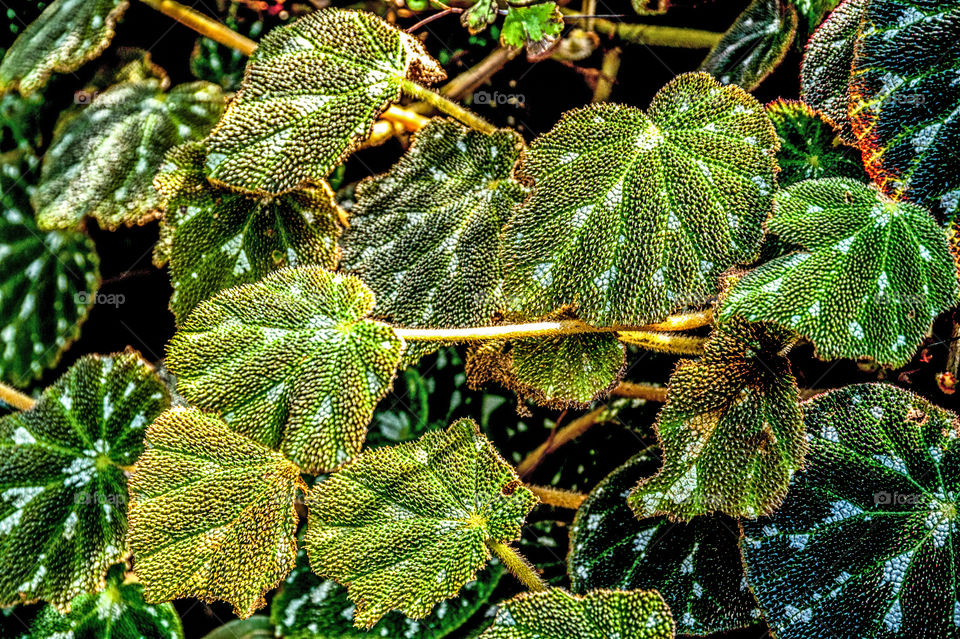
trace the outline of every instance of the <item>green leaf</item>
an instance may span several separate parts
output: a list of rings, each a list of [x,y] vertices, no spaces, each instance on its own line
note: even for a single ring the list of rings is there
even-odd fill
[[[562,14],[555,2],[550,1],[526,6],[508,6],[500,36],[500,46],[515,47],[526,47],[528,59],[537,60],[546,57],[558,42],[564,26]]]
[[[19,386],[26,386],[42,375],[45,369],[55,366],[61,355],[79,335],[81,326],[95,301],[100,282],[99,261],[93,242],[82,232],[64,231],[41,232],[37,229],[29,201],[33,177],[26,161],[19,159],[0,162],[0,312],[0,336],[4,345],[0,358],[0,378]]]
[[[598,590],[582,596],[572,595],[560,589],[553,588],[546,591],[524,593],[500,605],[494,624],[481,635],[481,639],[595,639],[601,637],[617,637],[636,639],[674,639],[674,624],[670,611],[660,594],[654,591],[637,591],[627,592]]]
[[[135,556],[135,570],[143,584],[146,601],[159,602],[181,597],[193,597],[209,602],[221,600],[231,603],[237,616],[247,617],[265,604],[263,594],[277,586],[295,565],[297,513],[294,504],[298,490],[306,491],[297,466],[276,453],[230,430],[222,421],[193,408],[174,408],[160,415],[147,431],[145,452],[138,461],[130,483],[130,544]]]
[[[826,179],[801,182],[779,193],[774,215],[768,223],[768,229],[779,237],[804,247],[806,251],[775,259],[754,270],[734,285],[720,312],[723,318],[738,315],[752,321],[775,322],[810,339],[822,359],[871,357],[883,364],[901,365],[907,363],[930,328],[934,318],[957,302],[957,280],[944,234],[924,208],[905,202],[894,202],[875,189],[850,179]]]
[[[801,70],[801,99],[821,113],[836,126],[841,139],[851,145],[856,143],[848,111],[848,89],[854,54],[854,40],[859,30],[867,0],[844,0],[813,35],[807,44]]]
[[[238,91],[243,79],[247,58],[242,52],[205,37],[197,39],[190,57],[190,72],[198,79],[218,84],[226,91]],[[229,16],[223,22],[232,30],[255,40],[259,39],[263,30],[263,21],[257,20],[245,24]]]
[[[304,542],[313,568],[319,575],[347,585],[349,598],[357,605],[353,621],[358,628],[369,627],[394,608],[415,619],[425,618],[437,603],[455,596],[491,558],[485,542],[505,542],[518,538],[523,521],[538,499],[522,485],[512,467],[503,460],[472,420],[458,421],[444,431],[433,431],[412,442],[366,451],[318,485],[308,496],[309,522]]]
[[[44,11],[39,18],[28,26],[7,51],[0,63],[0,94],[16,88],[25,96],[43,86],[53,72],[66,73],[74,71],[88,61],[98,56],[109,44],[114,34],[114,27],[129,4],[124,0],[55,0]]]
[[[754,0],[744,11],[714,47],[700,66],[700,70],[712,74],[725,84],[737,84],[748,90],[753,90],[780,64],[793,43],[797,31],[798,17],[795,8],[786,0]]]
[[[754,257],[760,245],[762,223],[772,207],[778,143],[775,131],[757,101],[737,87],[722,86],[705,74],[684,74],[658,92],[647,115],[635,108],[608,104],[594,105],[567,113],[551,131],[535,140],[518,171],[536,183],[531,196],[520,206],[504,231],[505,288],[509,310],[539,316],[573,304],[582,320],[595,325],[642,325],[657,321],[689,305],[700,305],[718,292],[718,275],[732,266]]]
[[[345,214],[338,208],[328,185],[271,198],[262,198],[234,192],[211,184],[204,175],[205,154],[201,145],[194,143],[177,147],[169,153],[153,183],[167,202],[160,233],[169,244],[170,274],[174,290],[170,305],[180,325],[197,304],[232,286],[255,282],[284,266],[317,265],[327,268],[335,268],[338,256],[337,240]]]
[[[271,448],[277,448],[308,473],[329,471],[359,453],[375,405],[389,391],[404,344],[391,327],[364,318],[374,305],[373,294],[356,278],[308,266],[282,269],[256,283],[227,290],[200,304],[170,341],[166,363],[178,377],[178,391],[193,404],[201,408],[219,412],[231,428]]]
[[[86,216],[94,217],[103,228],[114,229],[122,224],[142,224],[154,218],[161,208],[161,200],[151,184],[167,150],[176,145],[203,136],[219,115],[223,105],[223,97],[219,87],[204,82],[180,85],[165,93],[161,81],[154,78],[118,84],[97,96],[92,103],[75,115],[61,118],[50,147],[45,156],[40,184],[32,199],[40,227],[45,229],[78,227]]]
[[[274,29],[264,37],[248,63],[243,85],[227,108],[223,118],[207,140],[209,177],[233,188],[268,194],[284,193],[323,179],[367,138],[378,115],[401,96],[401,84],[407,79],[430,84],[446,77],[442,68],[426,51],[421,42],[370,13],[327,8],[307,15],[289,25]]]
[[[526,191],[511,175],[523,147],[523,139],[513,131],[501,130],[492,135],[480,133],[448,120],[433,120],[419,132],[410,148],[388,173],[363,181],[356,190],[356,202],[351,210],[350,227],[343,237],[343,269],[356,274],[372,289],[377,299],[376,312],[408,327],[458,327],[488,325],[503,306],[499,235],[512,207],[522,199]]]
[[[956,581],[956,497],[960,490],[957,415],[933,406],[918,396],[887,384],[852,385],[817,397],[804,405],[804,417],[811,441],[807,467],[796,474],[783,507],[771,517],[745,523],[741,545],[749,580],[775,636],[785,639],[819,639],[823,637],[955,637],[960,623],[960,596]]]
[[[857,36],[849,89],[849,114],[866,169],[885,193],[896,199],[902,197],[929,209],[940,219],[957,220],[960,213],[960,164],[957,153],[960,129],[956,114],[960,106],[960,92],[956,83],[960,68],[960,0],[889,0],[882,2],[867,2],[863,14],[862,28]]]
[[[636,455],[598,484],[577,511],[570,535],[570,551],[567,557],[572,592],[581,594],[598,589],[626,590],[647,589],[659,591],[674,614],[678,633],[704,635],[745,627],[755,622],[760,613],[747,586],[738,546],[739,529],[736,521],[722,514],[698,517],[687,523],[671,522],[666,516],[637,520],[624,497],[639,481],[656,471],[660,463],[655,450],[649,449]]]
[[[609,391],[620,379],[625,368],[626,348],[614,335],[597,333],[546,338],[534,338],[485,342],[472,351],[466,369],[471,388],[478,389],[491,380],[517,393],[521,402],[528,398],[540,405],[561,408],[576,406],[582,407]]]
[[[368,630],[358,630],[351,622],[353,606],[347,595],[347,590],[334,582],[320,578],[313,574],[308,564],[305,551],[301,550],[297,567],[287,578],[282,589],[274,598],[271,605],[271,617],[278,636],[288,639],[364,639],[370,637],[415,637],[419,639],[440,639],[453,633],[481,608],[490,597],[503,572],[501,564],[492,564],[464,586],[455,600],[441,602],[433,613],[420,620],[411,619],[397,612],[390,612]]]
[[[169,394],[150,366],[133,351],[109,356],[85,355],[41,395],[33,409],[2,418],[0,426],[0,606],[43,600],[65,610],[76,595],[102,590],[108,567],[127,558],[127,482],[124,470],[133,464],[143,449],[144,428],[169,404]]]
[[[782,189],[806,179],[837,177],[857,179],[864,182],[868,181],[858,154],[853,148],[836,142],[837,133],[829,121],[804,103],[780,99],[767,105],[766,110],[777,131],[781,143],[778,159],[781,171],[777,178]]]
[[[460,19],[462,26],[467,29],[471,35],[475,35],[483,31],[497,20],[499,6],[495,0],[476,0],[472,5],[462,12]]]
[[[840,0],[789,0],[801,19],[800,28],[800,35],[806,36],[814,32],[824,19],[840,4]],[[805,44],[802,40],[799,44]]]
[[[0,153],[17,150],[34,155],[43,143],[43,121],[54,111],[43,93],[35,93],[26,98],[16,93],[8,93],[0,97]]]
[[[31,626],[28,635],[30,639],[71,639],[75,638],[120,639],[131,639],[138,637],[161,639],[182,639],[184,635],[180,619],[172,604],[152,605],[144,603],[142,586],[135,583],[124,583],[124,565],[118,563],[109,570],[105,589],[100,593],[79,595],[70,603],[70,612],[64,615],[55,608],[49,606],[43,610]]]
[[[793,340],[791,334],[774,326],[732,320],[717,327],[700,360],[682,360],[669,381],[668,400],[658,417],[657,430],[665,462],[658,475],[642,481],[627,499],[639,518],[663,515],[682,520],[718,511],[734,517],[754,518],[772,511],[782,502],[791,477],[802,465],[806,451],[796,383],[784,352]]]

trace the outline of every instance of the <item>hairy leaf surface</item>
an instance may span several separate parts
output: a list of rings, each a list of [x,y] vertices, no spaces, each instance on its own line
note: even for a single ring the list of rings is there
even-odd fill
[[[23,95],[28,95],[44,85],[53,72],[67,73],[76,70],[86,62],[98,56],[109,44],[113,37],[115,25],[129,4],[126,0],[54,0],[37,19],[27,26],[0,61],[0,94],[18,87]]]
[[[960,85],[956,81],[960,68],[960,0],[886,0],[882,2],[867,2],[863,16],[863,27],[857,37],[849,90],[851,122],[868,172],[887,194],[896,198],[902,196],[931,210],[939,217],[955,220],[960,209],[960,163],[957,152],[960,141],[960,126],[956,114],[960,106]]]
[[[26,386],[59,361],[61,355],[79,335],[81,326],[94,302],[100,282],[99,261],[92,240],[81,232],[67,231],[42,232],[37,228],[29,201],[33,178],[27,161],[0,161],[0,292],[0,337],[3,347],[0,353],[0,378],[19,386]]]
[[[866,182],[868,178],[862,166],[859,154],[849,146],[835,143],[837,133],[833,125],[820,114],[802,102],[778,100],[766,106],[766,110],[776,128],[781,144],[777,159],[782,171],[777,176],[782,189],[806,179],[837,177],[857,179]]]
[[[707,56],[699,69],[713,75],[725,84],[737,84],[747,90],[753,90],[778,66],[792,45],[797,32],[798,18],[796,8],[786,0],[754,0],[743,12]]]
[[[867,0],[844,0],[813,35],[807,45],[801,68],[801,97],[804,103],[808,104],[821,113],[837,127],[839,135],[847,144],[855,145],[856,141],[848,112],[848,89],[851,77],[855,39],[859,30]]]
[[[419,132],[410,148],[388,173],[366,180],[358,186],[349,228],[344,237],[343,269],[354,273],[373,290],[377,300],[376,313],[405,326],[458,327],[487,325],[503,305],[500,254],[500,233],[513,206],[522,200],[526,190],[511,176],[524,144],[521,137],[513,131],[501,130],[492,135],[480,133],[448,120],[433,120]]]
[[[654,591],[595,591],[582,596],[572,595],[557,587],[543,592],[524,593],[500,605],[493,625],[481,635],[481,639],[591,639],[615,636],[636,639],[672,639],[674,635],[674,624],[670,611],[660,594]]]
[[[572,592],[581,594],[598,589],[626,590],[651,589],[661,593],[673,614],[678,633],[704,635],[749,626],[759,614],[754,598],[747,588],[738,545],[739,531],[736,521],[722,514],[698,517],[687,523],[671,522],[665,516],[638,520],[624,497],[638,482],[654,473],[659,466],[658,454],[652,449],[638,454],[599,483],[577,511],[570,535],[570,551],[567,558]]]
[[[88,355],[81,359],[43,393],[32,410],[8,415],[0,423],[0,605],[45,600],[64,610],[75,596],[103,589],[108,567],[127,558],[127,481],[123,470],[133,464],[143,449],[144,430],[153,418],[169,405],[169,393],[150,367],[138,354],[131,352],[107,356]]]
[[[956,580],[956,497],[960,492],[957,416],[911,393],[889,385],[852,385],[817,397],[803,406],[811,444],[807,467],[796,474],[784,505],[771,517],[745,523],[741,542],[748,579],[775,634],[783,639],[835,637],[955,637],[957,632],[960,593]]]
[[[27,637],[31,639],[134,639],[182,639],[184,635],[179,615],[172,604],[151,605],[144,602],[142,586],[136,583],[124,583],[125,565],[119,564],[113,566],[108,573],[104,590],[96,594],[81,594],[70,603],[70,612],[64,615],[52,606],[45,608],[31,625]]]
[[[97,96],[92,103],[75,115],[62,117],[44,159],[40,184],[32,198],[39,226],[45,229],[78,227],[86,216],[94,217],[103,228],[114,229],[121,225],[143,224],[156,216],[162,203],[151,182],[167,150],[178,144],[201,138],[218,118],[223,107],[223,96],[218,86],[200,82],[180,85],[165,93],[161,81],[152,78],[118,84]]]
[[[378,115],[400,97],[401,82],[406,79],[430,83],[444,79],[445,73],[439,63],[429,56],[421,42],[370,13],[329,8],[308,14],[290,25],[274,29],[263,38],[249,61],[242,87],[228,106],[223,118],[207,140],[209,177],[233,188],[276,195],[324,179],[330,171],[367,138]]]
[[[486,541],[507,542],[518,538],[524,519],[538,499],[522,485],[512,467],[504,461],[472,420],[459,420],[444,431],[430,431],[417,441],[366,451],[314,488],[308,497],[309,523],[304,542],[313,568],[319,575],[346,585],[350,599],[356,604],[355,626],[370,627],[393,608],[414,619],[426,617],[438,602],[455,596],[491,558]]]
[[[390,612],[368,630],[360,630],[353,626],[352,615],[345,615],[353,607],[345,588],[332,581],[317,577],[309,567],[305,550],[299,552],[298,565],[285,581],[282,589],[271,602],[271,618],[278,634],[287,639],[365,639],[369,637],[440,639],[454,633],[487,602],[503,572],[502,565],[493,563],[478,574],[476,579],[465,584],[455,600],[441,602],[431,614],[422,619],[412,619],[397,612]]]
[[[657,94],[647,114],[631,107],[607,104],[594,105],[567,113],[551,131],[535,140],[518,171],[535,182],[531,196],[518,209],[504,231],[505,289],[509,310],[539,316],[572,304],[581,318],[595,325],[638,325],[662,320],[666,315],[685,306],[700,304],[718,292],[717,276],[732,265],[752,259],[759,248],[762,222],[772,208],[778,143],[774,129],[757,101],[737,87],[720,85],[706,74],[688,74],[675,79]]]
[[[309,266],[278,270],[254,284],[229,289],[200,304],[174,336],[168,350],[167,366],[178,376],[178,391],[197,407],[218,412],[233,429],[269,447],[278,449],[307,472],[328,472],[359,452],[375,405],[388,392],[404,345],[389,326],[365,318],[375,303],[371,292],[355,277],[331,273],[319,267]]]
[[[670,380],[667,402],[658,417],[657,430],[663,452],[664,464],[657,476],[642,481],[627,499],[639,517],[663,515],[689,521],[692,517],[718,511],[734,517],[753,518],[770,512],[782,502],[793,473],[801,467],[806,450],[796,383],[783,350],[793,341],[790,333],[772,325],[752,324],[736,319],[719,325],[708,342],[701,360],[682,360]]]
[[[778,204],[767,228],[786,241],[805,247],[806,251],[775,259],[759,267],[736,283],[722,306],[722,317],[738,315],[750,320],[775,322],[810,339],[822,359],[872,357],[881,363],[899,365],[908,362],[938,314],[957,302],[957,282],[944,233],[924,208],[905,202],[894,202],[874,188],[852,180],[828,179],[801,182],[779,193]]]
[[[282,456],[231,430],[222,421],[192,408],[174,408],[162,414],[147,430],[145,450],[130,481],[130,544],[135,556],[135,569],[143,585],[146,601],[160,602],[179,597],[193,597],[209,602],[223,600],[232,604],[237,615],[246,618],[265,604],[263,594],[277,585],[295,565],[297,516],[294,503],[298,490],[306,490],[296,466]]]
[[[179,324],[183,323],[198,303],[231,286],[256,282],[268,274],[286,266],[316,265],[331,269],[336,267],[338,255],[337,239],[344,214],[338,207],[327,185],[275,197],[263,198],[237,193],[211,184],[204,175],[205,156],[201,146],[195,143],[177,147],[170,152],[153,183],[167,202],[161,232],[169,246],[171,280],[174,290],[170,304]]]

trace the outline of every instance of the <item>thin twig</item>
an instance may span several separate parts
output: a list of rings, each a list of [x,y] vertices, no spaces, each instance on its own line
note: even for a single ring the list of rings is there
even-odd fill
[[[0,383],[0,400],[13,407],[19,410],[31,410],[35,405],[37,401],[23,393],[22,393],[11,387],[4,384]]]
[[[625,381],[621,381],[610,393],[616,396],[637,399],[642,399],[655,402],[663,403],[667,401],[667,387]]]
[[[552,506],[577,510],[588,495],[580,493],[544,486],[526,484],[526,487],[538,497],[542,503]]]
[[[608,420],[610,409],[606,406],[601,406],[572,421],[552,435],[550,439],[539,446],[526,457],[515,469],[521,478],[528,476],[536,467],[544,457],[570,441],[577,438],[588,430],[594,425]]]
[[[592,103],[604,102],[608,100],[613,89],[620,66],[620,55],[621,51],[617,46],[605,52],[592,99]]]

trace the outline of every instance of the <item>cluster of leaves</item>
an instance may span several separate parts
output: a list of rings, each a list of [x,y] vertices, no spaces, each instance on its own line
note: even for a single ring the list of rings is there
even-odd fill
[[[420,40],[369,12],[317,10],[262,37],[230,102],[231,80],[176,85],[143,54],[91,84],[90,103],[62,113],[48,145],[31,126],[35,95],[54,72],[73,71],[107,47],[126,2],[55,0],[0,61],[0,92],[20,91],[9,128],[14,150],[0,157],[2,379],[28,387],[74,339],[98,286],[98,259],[84,228],[87,218],[108,229],[162,219],[154,261],[169,264],[177,329],[165,359],[186,406],[172,406],[168,386],[136,352],[82,357],[28,409],[0,418],[0,606],[46,601],[30,633],[180,637],[183,631],[169,601],[179,597],[228,602],[242,618],[267,605],[266,593],[286,581],[271,610],[274,627],[290,636],[349,635],[354,628],[441,638],[468,622],[490,597],[505,566],[532,591],[502,602],[479,629],[487,639],[617,636],[656,639],[741,628],[763,617],[780,637],[951,636],[959,623],[953,544],[960,478],[955,458],[959,418],[889,384],[846,387],[802,403],[789,359],[792,345],[807,339],[821,359],[869,358],[886,367],[910,362],[937,317],[959,301],[957,271],[944,226],[956,225],[955,76],[960,57],[934,53],[960,40],[960,4],[914,0],[845,0],[812,36],[804,60],[804,101],[761,106],[749,93],[836,3],[754,0],[696,72],[681,75],[660,90],[647,110],[597,103],[565,114],[553,129],[531,141],[479,121],[425,88],[446,76]],[[564,499],[525,482],[473,419],[458,419],[442,430],[420,422],[392,445],[363,447],[375,411],[403,365],[458,339],[472,341],[464,376],[474,387],[493,380],[542,407],[583,407],[618,387],[631,344],[697,356],[676,365],[655,428],[659,440],[597,485],[576,512],[567,560],[571,591],[548,586],[513,546],[535,505]],[[425,98],[473,127],[437,117],[422,127],[393,169],[360,183],[342,208],[327,180],[370,136],[378,118],[404,95]],[[550,3],[509,5],[501,32],[503,44],[526,47],[531,60],[548,54],[562,32],[559,8]],[[480,0],[462,14],[470,31],[483,30],[499,15],[499,4]],[[687,313],[712,308],[710,335],[670,335]],[[198,75],[225,61],[209,46],[193,58]],[[661,13],[666,3],[634,2],[638,13]]]

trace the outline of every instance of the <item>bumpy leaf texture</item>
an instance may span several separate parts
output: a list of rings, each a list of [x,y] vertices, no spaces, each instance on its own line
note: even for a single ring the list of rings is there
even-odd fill
[[[670,380],[667,401],[658,418],[657,430],[663,452],[663,467],[656,476],[641,481],[627,500],[639,517],[663,515],[689,521],[692,517],[718,511],[734,517],[753,518],[770,512],[782,502],[791,477],[802,465],[806,449],[796,384],[784,351],[792,342],[791,334],[773,325],[751,324],[737,319],[720,324],[707,344],[701,360],[682,360]]]
[[[736,283],[721,308],[722,317],[738,315],[750,321],[775,322],[812,340],[819,358],[828,359],[868,356],[884,364],[901,365],[908,362],[930,328],[934,317],[956,304],[958,291],[954,267],[943,231],[924,208],[905,202],[894,202],[874,188],[852,180],[828,179],[801,182],[779,193],[775,212],[767,228],[779,237],[804,247],[804,251],[775,259],[754,270]]]
[[[22,159],[0,162],[0,338],[4,346],[0,354],[0,378],[19,386],[26,386],[59,361],[60,356],[79,335],[81,326],[95,300],[100,281],[99,262],[93,242],[84,233],[69,231],[40,232],[37,228],[29,201],[33,178],[27,162]]]
[[[960,594],[955,577],[959,567],[956,553],[957,496],[960,492],[960,457],[957,443],[960,432],[955,414],[933,406],[920,397],[891,385],[853,385],[818,396],[803,406],[812,446],[806,468],[796,474],[783,507],[771,517],[745,523],[741,545],[750,583],[776,636],[785,639],[888,637],[956,637],[960,626]]]
[[[121,225],[142,224],[154,218],[160,210],[161,201],[151,182],[168,149],[178,144],[201,138],[218,118],[223,107],[223,96],[218,86],[201,82],[180,85],[166,93],[160,80],[151,78],[118,84],[99,95],[79,113],[62,117],[44,159],[40,184],[32,198],[39,226],[45,229],[78,227],[86,216],[94,217],[103,228],[114,229]]]
[[[513,131],[501,130],[491,135],[475,132],[453,121],[434,119],[418,133],[411,147],[388,173],[363,181],[356,189],[356,203],[351,210],[350,227],[343,238],[343,269],[356,274],[376,294],[376,313],[405,326],[440,327],[486,326],[503,306],[500,234],[513,206],[521,201],[526,191],[511,175],[523,147],[523,139]]]
[[[408,79],[430,84],[446,77],[440,64],[429,56],[421,42],[370,13],[329,8],[308,14],[290,25],[274,29],[264,37],[248,63],[243,84],[207,141],[209,177],[233,188],[276,195],[324,179],[330,171],[367,138],[378,115],[400,97],[402,81]]]
[[[98,56],[109,44],[114,34],[114,27],[129,4],[124,0],[55,0],[44,11],[37,20],[28,25],[0,61],[0,93],[16,88],[24,95],[28,95],[44,85],[53,72],[67,73],[76,70],[86,62]]]
[[[135,583],[124,583],[125,567],[122,563],[112,566],[107,576],[105,589],[99,593],[79,595],[71,602],[70,612],[64,615],[53,607],[46,607],[33,622],[24,639],[183,639],[183,632],[179,615],[172,604],[153,605],[144,603],[142,586]]]
[[[725,84],[737,84],[747,90],[753,90],[779,65],[792,45],[797,32],[798,18],[796,8],[786,0],[754,0],[743,12],[707,56],[699,69],[713,75]]]
[[[598,589],[625,590],[648,589],[660,592],[674,615],[677,633],[703,635],[745,627],[756,621],[760,614],[753,596],[747,586],[738,546],[739,529],[736,521],[724,515],[696,517],[689,523],[670,522],[665,516],[638,520],[626,502],[626,495],[642,479],[652,474],[659,466],[658,454],[652,449],[638,454],[599,483],[577,511],[570,534],[570,551],[567,557],[572,592],[581,594]]]
[[[523,521],[538,499],[522,485],[512,467],[504,461],[472,420],[460,420],[445,430],[428,432],[417,441],[366,451],[315,487],[308,496],[309,522],[304,541],[313,569],[320,575],[347,586],[349,596],[356,606],[354,622],[358,628],[370,627],[393,608],[414,619],[425,618],[439,602],[455,596],[491,558],[486,541],[507,542],[518,538]]]
[[[493,563],[478,574],[476,579],[465,584],[456,599],[441,602],[431,614],[422,619],[412,619],[397,612],[390,612],[368,630],[359,630],[352,625],[353,607],[345,588],[332,581],[317,577],[309,567],[305,550],[300,550],[298,565],[285,581],[282,590],[272,599],[270,617],[278,635],[288,639],[366,639],[370,637],[441,639],[456,631],[487,602],[503,573],[502,565]]]
[[[855,149],[837,142],[837,133],[833,125],[821,115],[803,102],[779,100],[767,105],[766,110],[777,131],[781,144],[777,159],[781,169],[777,179],[781,188],[785,188],[803,180],[832,177],[842,177],[868,181],[859,156]]]
[[[861,31],[857,38],[849,90],[851,122],[868,172],[887,194],[896,197],[903,196],[930,209],[937,216],[955,222],[960,208],[960,156],[956,153],[960,140],[960,127],[956,115],[960,101],[960,0],[885,0],[866,3]]]
[[[535,183],[531,196],[520,206],[504,231],[505,290],[509,310],[539,316],[573,305],[581,319],[593,324],[631,326],[652,323],[685,306],[702,304],[718,292],[717,276],[733,265],[755,257],[760,243],[762,222],[771,209],[775,187],[777,135],[760,105],[750,96],[735,86],[722,86],[706,74],[684,74],[658,92],[647,114],[631,107],[607,104],[594,105],[567,113],[552,130],[534,141],[519,170]]]
[[[102,590],[109,566],[127,559],[127,481],[124,470],[133,464],[143,449],[144,430],[153,418],[169,405],[169,393],[150,367],[138,354],[130,352],[107,356],[84,356],[47,390],[30,411],[8,415],[0,423],[0,606],[43,600],[65,610],[75,596]]]
[[[674,635],[674,623],[669,610],[659,593],[652,591],[594,591],[583,596],[571,595],[557,587],[543,592],[522,594],[500,605],[493,625],[481,635],[481,639],[595,639],[599,637],[619,637],[637,639],[672,639]]]
[[[201,145],[194,143],[177,147],[170,152],[153,183],[167,202],[162,222],[161,234],[169,245],[170,275],[174,291],[169,303],[180,325],[198,303],[231,286],[252,283],[283,267],[310,264],[332,269],[336,267],[339,252],[337,241],[345,215],[335,203],[333,193],[327,185],[270,198],[257,197],[231,191],[209,183],[204,174],[205,155]]]
[[[365,318],[375,303],[371,292],[355,277],[332,273],[319,267],[307,266],[278,270],[254,284],[229,289],[200,304],[170,341],[166,363],[178,378],[178,391],[190,402],[203,409],[217,411],[233,429],[269,447],[279,449],[306,472],[328,472],[359,452],[375,405],[389,391],[404,344],[391,327]]]
[[[867,0],[844,0],[830,15],[817,30],[807,44],[801,68],[801,100],[821,113],[837,127],[840,137],[848,144],[855,145],[856,141],[848,112],[848,92],[854,53],[854,42],[860,27]]]
[[[231,430],[222,421],[192,408],[174,408],[159,416],[147,431],[145,452],[138,461],[130,483],[130,544],[135,556],[135,571],[143,584],[145,600],[156,603],[179,597],[194,597],[208,602],[223,600],[231,603],[237,616],[247,617],[265,604],[263,594],[276,586],[295,565],[297,516],[294,504],[298,490],[307,490],[295,465],[282,456]]]
[[[471,387],[478,389],[488,382],[497,382],[516,393],[522,401],[528,398],[541,405],[562,408],[573,406],[584,406],[614,386],[621,377],[625,366],[626,348],[613,334],[583,334],[559,337],[519,339],[506,342],[496,341],[487,342],[472,350],[465,370]]]

